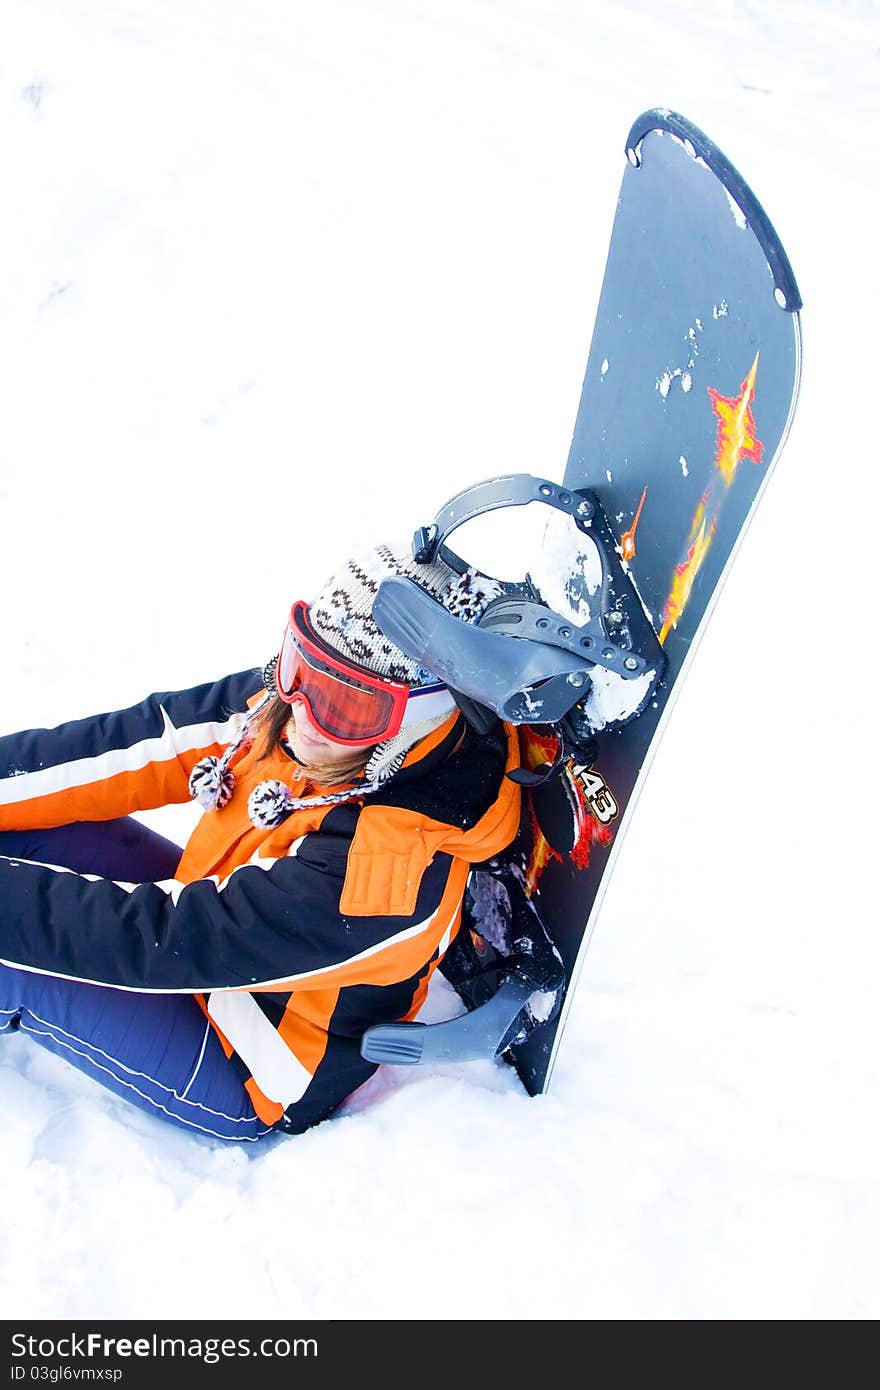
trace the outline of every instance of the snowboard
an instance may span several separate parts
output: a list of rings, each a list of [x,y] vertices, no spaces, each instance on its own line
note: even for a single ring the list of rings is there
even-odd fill
[[[372,1061],[397,1064],[499,1057],[514,1067],[529,1095],[546,1092],[610,872],[672,705],[736,552],[788,435],[797,401],[801,363],[800,296],[788,258],[761,204],[731,162],[705,134],[679,113],[657,108],[640,114],[628,133],[624,170],[569,454],[561,482],[518,474],[505,480],[514,504],[540,498],[577,516],[595,551],[590,601],[575,621],[595,656],[583,696],[557,724],[529,723],[530,708],[542,705],[540,688],[506,717],[517,723],[523,763],[522,814],[517,837],[505,855],[473,870],[465,897],[462,927],[440,967],[466,1006],[466,1013],[441,1023],[397,1023],[368,1029],[361,1053]],[[583,597],[586,569],[567,568],[563,552],[548,538],[540,549],[541,593]],[[554,983],[548,990],[535,984],[534,967],[550,960]],[[504,968],[524,940],[531,958]]]
[[[565,966],[566,982],[557,1015],[504,1052],[531,1095],[549,1086],[571,1002],[613,864],[671,707],[740,542],[788,436],[797,400],[801,364],[800,296],[788,258],[762,206],[731,162],[703,132],[678,113],[653,108],[639,116],[627,135],[625,166],[563,486],[595,497],[614,536],[616,557],[664,653],[663,673],[644,709],[628,723],[595,731],[595,753],[585,766],[570,758],[561,774],[525,793],[521,830],[515,848],[520,878]],[[552,756],[549,730],[524,726],[520,735],[527,764],[536,768]]]

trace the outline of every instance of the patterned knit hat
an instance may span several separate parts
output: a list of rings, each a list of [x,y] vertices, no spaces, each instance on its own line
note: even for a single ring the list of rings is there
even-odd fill
[[[372,615],[372,608],[380,583],[389,576],[407,576],[445,605],[460,583],[459,575],[441,560],[431,564],[419,564],[404,547],[397,550],[381,545],[350,560],[328,580],[309,606],[309,621],[318,635],[342,656],[363,666],[376,674],[417,687],[435,683],[437,678],[410,658],[381,632]]]
[[[316,633],[336,652],[378,674],[406,684],[415,689],[439,683],[437,676],[411,659],[382,633],[372,616],[372,607],[381,581],[390,576],[409,577],[463,621],[476,622],[489,602],[501,593],[501,584],[471,568],[460,574],[440,559],[428,565],[414,561],[408,546],[393,548],[383,545],[348,560],[323,586],[308,607],[309,620]],[[301,805],[329,804],[370,794],[386,783],[400,767],[409,748],[446,720],[454,705],[450,697],[450,707],[444,712],[404,727],[398,734],[376,746],[365,767],[363,782],[348,790],[300,801],[279,781],[262,782],[249,797],[249,815],[254,824],[263,827],[276,825]],[[190,778],[190,793],[206,810],[223,808],[232,796],[235,783],[230,764],[249,744],[249,726],[263,707],[275,696],[274,669],[276,657],[264,668],[263,679],[268,693],[246,718],[239,733],[221,758],[209,757],[197,764]]]

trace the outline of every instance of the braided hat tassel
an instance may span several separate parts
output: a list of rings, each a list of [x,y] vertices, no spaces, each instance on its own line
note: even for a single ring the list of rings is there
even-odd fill
[[[220,757],[209,755],[198,761],[192,769],[188,782],[189,794],[206,811],[222,809],[228,804],[234,791],[235,779],[231,766],[236,754],[248,741],[248,733],[251,723],[274,695],[274,681],[265,696],[250,712],[245,719],[238,734]]]

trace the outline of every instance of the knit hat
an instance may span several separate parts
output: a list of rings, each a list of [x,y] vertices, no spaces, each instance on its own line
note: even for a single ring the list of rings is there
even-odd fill
[[[416,687],[435,683],[437,678],[410,658],[381,632],[372,615],[372,608],[380,583],[389,576],[408,577],[444,604],[460,576],[441,560],[428,564],[417,563],[406,550],[381,545],[350,560],[327,581],[308,607],[309,620],[316,633],[338,653],[377,674]]]
[[[489,602],[501,593],[501,584],[470,567],[460,574],[440,559],[426,565],[413,560],[409,546],[378,546],[349,560],[328,579],[308,607],[309,622],[318,636],[342,656],[375,673],[417,688],[438,684],[438,677],[414,661],[384,635],[371,614],[381,580],[391,576],[408,577],[463,621],[476,622]],[[399,769],[408,750],[447,719],[455,705],[451,697],[444,711],[406,726],[374,749],[365,767],[364,781],[346,790],[304,800],[295,798],[281,781],[262,782],[248,797],[251,822],[262,827],[276,825],[301,805],[331,804],[376,792]],[[249,746],[248,726],[275,693],[274,670],[277,658],[273,658],[262,671],[267,694],[249,713],[239,733],[221,758],[206,758],[196,765],[190,778],[190,792],[204,809],[217,809],[229,803],[235,785],[230,763]]]
[[[371,613],[380,582],[393,575],[409,578],[464,621],[476,621],[489,601],[501,591],[501,585],[471,568],[460,574],[440,559],[425,565],[414,560],[409,547],[380,545],[347,561],[324,585],[309,606],[309,620],[316,633],[338,653],[378,674],[404,683],[415,689],[439,683],[437,676],[409,657],[381,631]],[[447,719],[453,706],[451,696],[448,708],[437,716],[404,726],[398,734],[376,747],[365,769],[367,781],[385,782],[400,766],[408,749]]]

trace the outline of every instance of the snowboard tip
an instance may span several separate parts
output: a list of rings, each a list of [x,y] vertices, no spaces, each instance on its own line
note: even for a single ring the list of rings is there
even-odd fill
[[[720,148],[695,124],[679,112],[663,107],[654,107],[642,112],[633,123],[626,138],[625,152],[630,165],[637,170],[641,164],[641,145],[646,136],[653,132],[672,134],[681,142],[690,157],[705,164],[719,181],[737,206],[759,242],[774,280],[776,304],[787,313],[798,313],[802,307],[802,299],[789,259],[765,210],[746,181]]]

